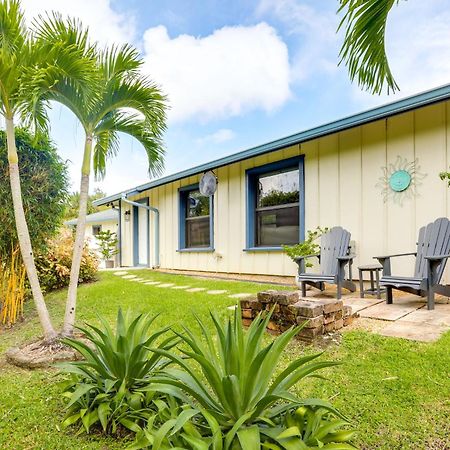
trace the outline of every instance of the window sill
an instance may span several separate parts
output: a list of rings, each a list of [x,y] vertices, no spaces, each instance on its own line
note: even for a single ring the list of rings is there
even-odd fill
[[[211,253],[215,251],[215,249],[210,247],[206,248],[190,248],[178,249],[177,252],[182,253],[203,253],[201,252]]]
[[[284,251],[282,247],[266,247],[260,246],[262,247],[252,247],[243,249],[244,252],[282,252]]]

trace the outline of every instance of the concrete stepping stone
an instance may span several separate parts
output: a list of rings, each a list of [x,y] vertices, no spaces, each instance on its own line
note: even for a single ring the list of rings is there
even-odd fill
[[[190,286],[172,286],[171,289],[180,290],[182,290],[190,288]]]
[[[386,301],[384,299],[368,298],[351,297],[345,298],[345,296],[342,300],[345,306],[351,306],[352,310],[352,313],[356,313],[360,311]]]
[[[186,292],[199,292],[204,291],[207,289],[205,288],[198,287],[196,288],[191,288],[186,290]]]
[[[161,284],[160,282],[154,281],[147,281],[143,284],[148,285],[153,285],[155,286]]]
[[[164,288],[166,288],[174,286],[174,283],[163,283],[161,284],[155,285],[155,287]]]
[[[402,321],[400,320],[389,325],[385,328],[379,331],[379,334],[389,337],[403,338],[404,339],[425,342],[433,342],[439,339],[439,338],[444,332],[448,330],[448,327],[444,326],[439,326],[426,323],[409,322],[406,320]]]
[[[126,271],[117,271],[112,274],[119,276],[126,275],[129,273]]]
[[[233,311],[237,309],[237,305],[232,305],[227,307],[228,310],[232,310]]]
[[[131,281],[139,282],[141,281],[145,281],[145,279],[138,277],[136,278],[131,279]]]
[[[383,302],[370,307],[359,311],[360,318],[361,317],[391,321],[396,321],[410,313],[424,306],[423,304],[418,301],[402,301],[399,299],[397,299],[397,304],[394,298],[394,304],[387,304]]]
[[[242,299],[247,298],[253,296],[253,294],[247,293],[236,293],[238,294],[233,294],[228,296],[229,298]]]
[[[446,328],[450,330],[450,304],[435,304],[435,310],[428,310],[425,306],[399,319],[399,323],[404,321],[425,324],[448,327]]]
[[[135,275],[126,275],[121,278],[126,279],[130,279],[130,280],[138,277]]]
[[[207,294],[212,295],[218,295],[222,294],[227,293],[227,290],[210,290],[206,292]]]

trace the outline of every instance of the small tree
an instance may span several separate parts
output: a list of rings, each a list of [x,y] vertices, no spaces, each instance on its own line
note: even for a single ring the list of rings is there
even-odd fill
[[[37,140],[27,131],[23,129],[16,129],[16,142],[21,170],[21,179],[24,211],[34,251],[40,253],[45,249],[47,240],[56,234],[62,222],[69,185],[67,166],[57,154],[57,150],[47,136],[42,135]],[[10,206],[12,202],[11,188],[8,179],[8,160],[6,148],[6,136],[4,131],[0,131],[0,253],[3,258],[10,256],[11,249],[17,244],[18,240],[13,209]]]
[[[96,236],[99,246],[99,250],[101,255],[105,262],[111,260],[113,256],[117,255],[119,251],[118,248],[118,241],[117,234],[108,230],[99,232]]]

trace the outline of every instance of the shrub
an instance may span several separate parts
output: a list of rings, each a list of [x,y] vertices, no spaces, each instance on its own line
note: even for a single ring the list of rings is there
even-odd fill
[[[42,289],[48,291],[65,287],[69,285],[74,241],[72,233],[67,230],[60,234],[57,238],[50,240],[47,244],[46,250],[36,255],[36,265]],[[83,252],[79,277],[79,283],[90,282],[95,280],[96,275],[98,268],[98,259],[94,252],[85,245]]]
[[[190,361],[172,352],[162,349],[154,349],[155,352],[169,359],[179,367],[167,367],[161,376],[152,380],[181,390],[192,398],[191,407],[199,412],[189,424],[195,427],[199,440],[204,442],[204,448],[258,450],[262,447],[272,449],[284,448],[301,449],[315,448],[332,449],[350,449],[355,447],[341,442],[351,438],[351,432],[337,431],[348,422],[328,403],[318,399],[301,399],[291,393],[290,388],[299,382],[316,375],[316,371],[337,364],[329,361],[316,361],[321,354],[305,356],[294,361],[284,370],[278,372],[278,362],[286,346],[302,327],[291,328],[267,345],[262,342],[271,314],[254,319],[246,334],[243,330],[240,307],[231,318],[222,325],[215,315],[211,314],[216,336],[212,336],[202,321],[198,319],[203,339],[199,339],[187,328],[179,336],[186,348],[179,349]],[[166,425],[163,431],[153,429],[153,423],[147,429],[148,446],[158,436],[159,442],[164,439],[166,447],[175,447],[174,436],[180,435],[189,444],[186,448],[199,448],[180,425],[184,418]],[[199,422],[198,415],[202,416],[204,420]],[[171,394],[178,395],[176,389]],[[140,434],[141,442],[145,438]]]
[[[63,371],[71,373],[71,379],[64,384],[64,394],[69,400],[63,426],[80,423],[87,433],[93,425],[100,424],[104,431],[115,433],[120,425],[134,432],[141,430],[140,424],[147,422],[161,406],[159,397],[164,396],[152,391],[143,392],[140,388],[147,386],[154,373],[166,366],[168,359],[150,350],[149,346],[156,346],[159,350],[169,351],[178,342],[175,336],[164,339],[158,346],[156,342],[160,336],[165,334],[168,328],[149,332],[157,316],[142,315],[132,318],[129,314],[123,315],[119,309],[115,332],[104,319],[100,318],[101,328],[90,325],[85,328],[79,328],[85,335],[87,342],[66,338],[63,342],[81,353],[85,360],[62,364]],[[173,399],[170,407],[174,408]]]
[[[302,256],[314,255],[320,252],[320,245],[316,242],[323,234],[328,232],[330,230],[327,228],[316,227],[314,231],[308,230],[306,239],[302,242],[298,244],[291,246],[282,246],[285,252],[291,259],[295,261],[297,257]],[[314,266],[311,263],[307,262],[305,267],[310,267]]]
[[[16,134],[16,142],[19,158],[19,165],[21,169],[21,177],[22,197],[26,217],[34,252],[44,251],[47,240],[57,234],[64,212],[65,206],[64,204],[67,196],[68,176],[66,165],[58,155],[56,149],[47,136],[42,135],[35,139],[25,129],[17,129]],[[3,257],[11,252],[11,243],[16,244],[17,238],[9,179],[5,132],[0,130],[0,253]]]
[[[107,230],[105,231],[100,231],[96,236],[97,241],[99,246],[99,251],[105,261],[109,260],[119,253],[119,251],[117,247],[118,243],[117,233]]]

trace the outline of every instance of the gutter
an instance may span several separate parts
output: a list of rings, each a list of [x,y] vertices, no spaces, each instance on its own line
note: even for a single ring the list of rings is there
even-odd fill
[[[122,194],[121,200],[131,205],[141,208],[143,208],[154,213],[155,215],[155,263],[154,268],[159,268],[160,266],[160,213],[158,209],[154,207],[145,205],[141,203],[135,202],[127,199],[126,194]]]

